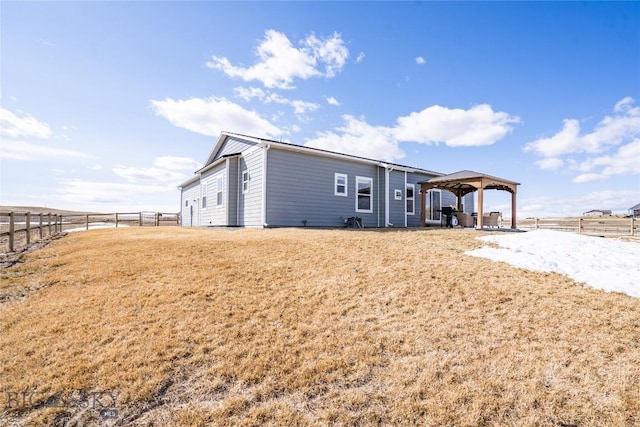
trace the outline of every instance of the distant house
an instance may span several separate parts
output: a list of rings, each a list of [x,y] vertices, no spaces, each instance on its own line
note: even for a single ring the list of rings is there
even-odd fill
[[[629,209],[629,214],[633,217],[635,218],[640,217],[640,203],[639,203],[634,206],[630,208]]]
[[[611,216],[612,212],[611,210],[599,210],[595,209],[597,210],[591,210],[583,213],[583,216],[596,217],[607,216]]]
[[[420,227],[421,213],[424,208],[426,223],[440,224],[442,207],[457,204],[457,196],[446,190],[431,190],[422,196],[418,183],[444,174],[418,168],[228,132],[222,132],[202,168],[195,172],[194,176],[180,185],[181,197],[181,220],[183,226],[308,227],[337,227],[349,224],[367,227]],[[471,214],[474,210],[473,193],[463,197],[463,211]]]

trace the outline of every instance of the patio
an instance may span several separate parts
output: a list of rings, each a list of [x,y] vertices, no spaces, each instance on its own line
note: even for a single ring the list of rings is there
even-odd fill
[[[434,178],[420,182],[422,198],[424,205],[424,196],[428,190],[435,189],[445,190],[449,191],[457,196],[457,211],[462,212],[462,200],[465,195],[473,192],[478,191],[477,204],[477,219],[475,225],[477,229],[482,229],[486,226],[494,226],[494,217],[485,217],[483,212],[484,190],[500,190],[510,192],[512,196],[511,217],[511,228],[516,229],[516,202],[517,186],[521,184],[516,182],[473,171],[465,170],[456,173]],[[425,225],[426,215],[425,209],[421,209],[421,224]]]

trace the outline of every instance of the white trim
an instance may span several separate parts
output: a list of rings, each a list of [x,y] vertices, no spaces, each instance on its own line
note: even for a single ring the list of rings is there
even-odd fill
[[[225,196],[224,186],[225,180],[225,173],[226,172],[222,171],[212,177],[216,182],[216,194],[215,192],[216,197],[215,206],[218,207],[225,206],[224,200]],[[221,195],[219,199],[218,197],[219,193]],[[220,199],[220,202],[217,201]],[[220,182],[222,179],[222,183]]]
[[[267,208],[267,198],[266,200],[267,192],[267,155],[268,151],[272,146],[269,144],[264,144],[263,148],[263,155],[262,186],[262,227],[268,227],[267,220],[266,210]]]
[[[348,197],[348,175],[343,173],[334,173],[334,196],[339,196]],[[343,193],[339,192],[338,191],[338,185],[344,186],[344,191]],[[344,182],[343,184],[339,184],[338,181],[339,178],[344,178]]]
[[[407,207],[407,199],[406,195],[407,183],[407,173],[405,170],[404,175],[404,207],[405,211],[404,220],[404,227],[407,228],[408,222],[408,221],[407,214],[408,216]],[[414,213],[415,211],[415,205],[414,207]]]
[[[415,215],[416,208],[415,199],[415,184],[405,183],[405,211],[406,215]],[[409,212],[407,208],[407,204],[408,200],[412,202],[412,212]],[[410,199],[406,194],[407,189],[408,189],[411,188],[413,196]]]
[[[243,194],[249,193],[250,189],[250,175],[249,173],[248,168],[241,171],[241,190]],[[247,175],[247,179],[245,181],[245,174]],[[246,184],[246,190],[245,187],[245,182]]]
[[[240,226],[240,192],[236,190],[236,226]],[[242,156],[237,157],[237,172],[238,170],[237,182],[240,182],[240,170],[242,160]]]
[[[390,217],[389,202],[390,195],[389,190],[389,175],[390,169],[387,167],[385,167],[385,227],[389,227],[390,223],[389,221]]]
[[[373,178],[369,177],[356,176],[355,181],[355,212],[366,213],[373,213],[373,186],[374,182]],[[367,210],[358,208],[358,198],[360,194],[358,190],[358,185],[360,181],[367,181],[370,185],[370,189],[369,195],[370,201],[369,205],[371,207]]]
[[[201,182],[200,189],[201,196],[200,199],[202,203],[201,209],[205,210],[207,209],[207,205],[208,199],[207,200],[208,182],[210,181],[203,181],[205,182]]]
[[[224,185],[226,194],[223,196],[226,200],[225,207],[225,226],[229,226],[230,206],[230,202],[231,190],[230,192],[231,180],[229,170],[230,158],[226,158],[225,169],[225,175],[226,179]]]

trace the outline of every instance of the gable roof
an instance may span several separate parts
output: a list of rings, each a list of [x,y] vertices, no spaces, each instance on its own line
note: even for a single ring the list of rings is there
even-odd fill
[[[217,141],[216,144],[210,153],[206,162],[202,169],[203,169],[211,163],[222,146],[227,137],[233,137],[246,140],[260,144],[265,144],[275,148],[284,149],[306,153],[312,155],[318,155],[337,158],[342,158],[396,169],[412,172],[417,172],[435,176],[441,176],[445,174],[425,169],[389,162],[348,154],[290,143],[236,133],[233,132],[223,131]]]
[[[640,210],[640,203],[637,204],[632,207],[628,209],[630,210]]]

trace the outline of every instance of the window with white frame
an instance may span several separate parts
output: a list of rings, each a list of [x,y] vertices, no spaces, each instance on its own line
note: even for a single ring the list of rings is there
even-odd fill
[[[201,194],[202,208],[205,209],[207,208],[207,184],[205,181],[201,186]]]
[[[242,172],[242,191],[243,193],[247,193],[249,190],[249,186],[250,176],[248,170],[246,170]]]
[[[428,190],[426,194],[425,201],[425,211],[427,220],[441,220],[441,190]]]
[[[368,177],[361,177],[357,176],[355,188],[356,188],[356,212],[360,212],[369,213],[373,212],[373,204],[372,200],[373,194],[373,179]]]
[[[406,198],[405,196],[406,204],[406,214],[409,215],[414,215],[415,213],[415,198],[414,193],[415,191],[414,184],[406,184]]]
[[[216,187],[216,205],[220,207],[223,203],[223,184],[224,180],[222,175],[220,175],[219,177],[218,175],[216,182],[217,182]]]
[[[348,196],[348,191],[347,189],[348,185],[348,176],[345,174],[335,173],[334,178],[334,195],[339,196]]]

